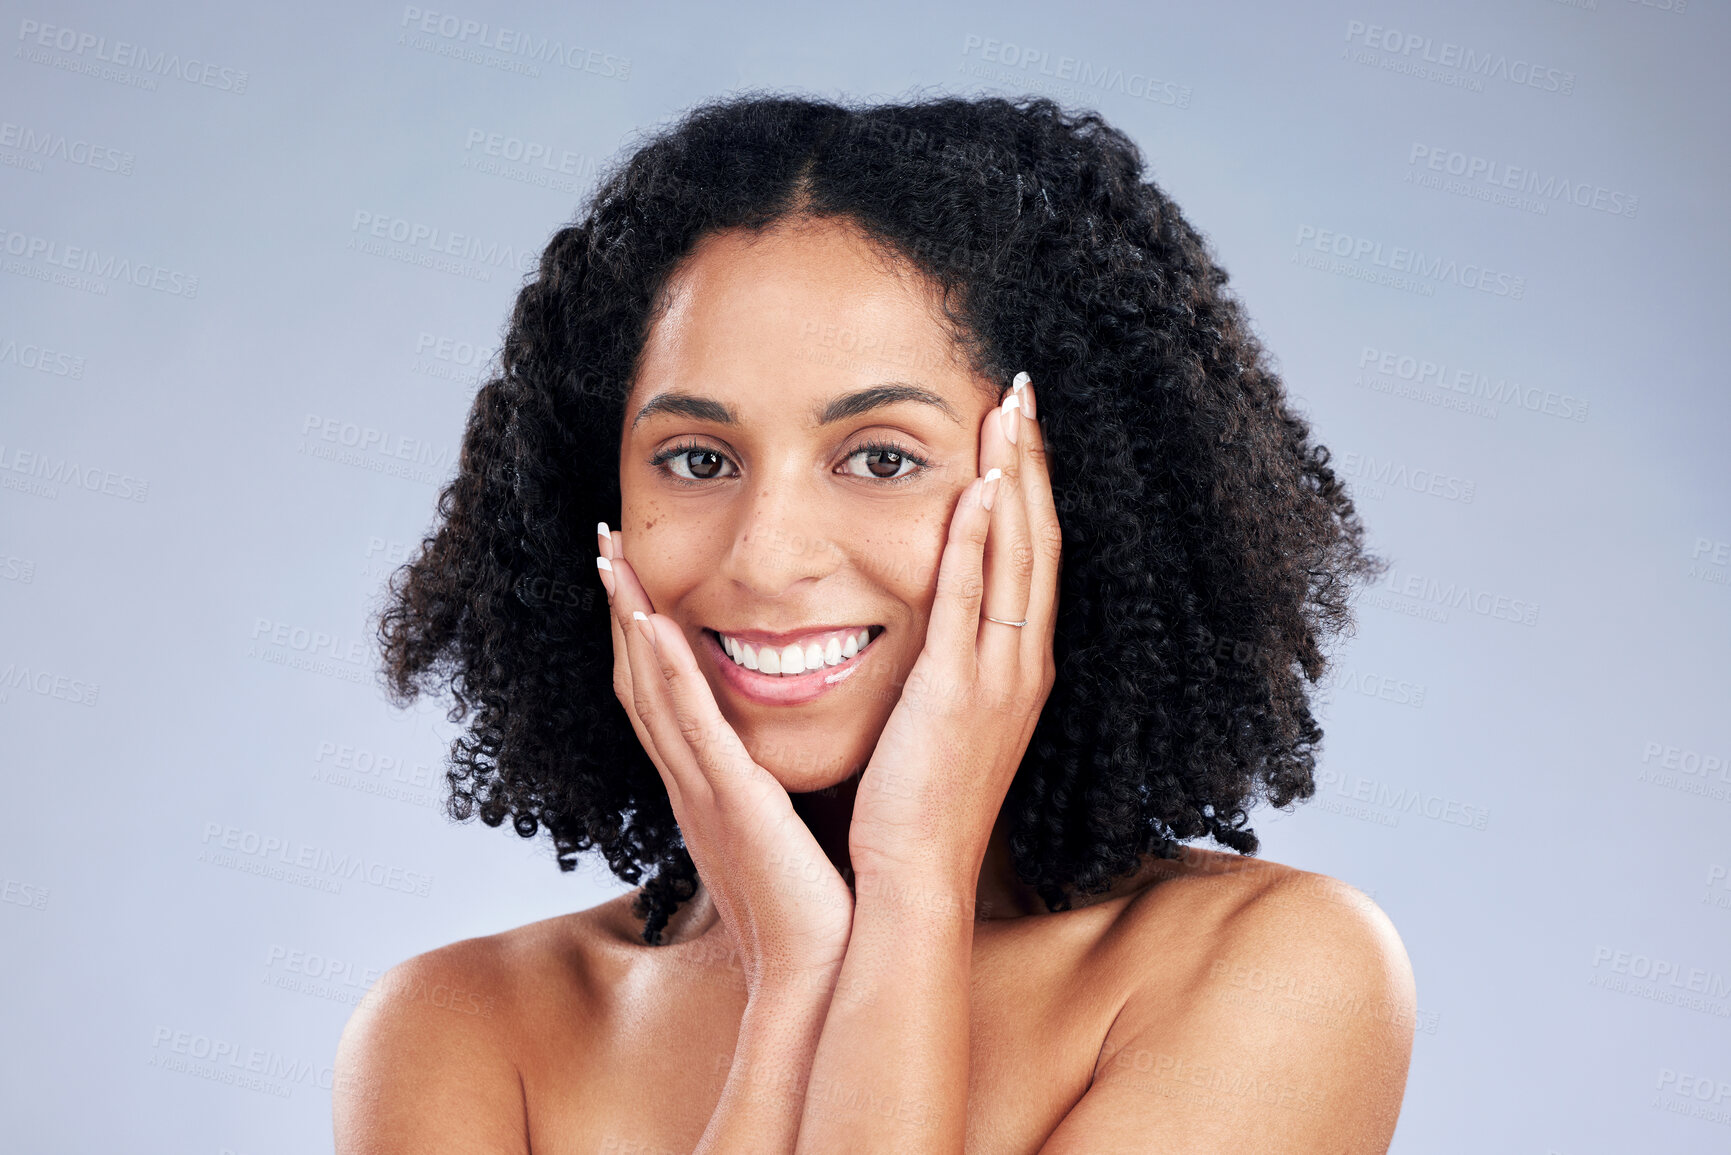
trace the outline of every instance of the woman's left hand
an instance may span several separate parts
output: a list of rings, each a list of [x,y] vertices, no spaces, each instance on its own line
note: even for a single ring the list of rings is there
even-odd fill
[[[1059,528],[1031,384],[1008,392],[1002,405],[986,415],[980,433],[980,473],[1002,472],[995,481],[974,480],[958,500],[941,557],[926,639],[859,783],[850,826],[850,855],[856,875],[891,872],[959,881],[976,880],[995,822],[1055,679],[1053,648],[1062,535]],[[1013,421],[1016,439],[1010,440],[1004,428]],[[986,618],[1027,623],[1019,628]]]

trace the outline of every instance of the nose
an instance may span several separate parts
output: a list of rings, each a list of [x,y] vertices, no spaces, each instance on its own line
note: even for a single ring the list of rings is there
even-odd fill
[[[720,576],[767,600],[782,597],[804,582],[814,583],[839,569],[843,559],[842,547],[832,537],[835,520],[825,508],[822,496],[781,471],[763,473],[737,507],[730,545],[722,561]]]

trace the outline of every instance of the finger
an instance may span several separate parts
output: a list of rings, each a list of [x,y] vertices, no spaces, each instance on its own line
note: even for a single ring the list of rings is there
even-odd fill
[[[684,742],[689,759],[717,793],[741,786],[741,780],[752,776],[754,762],[733,727],[726,722],[682,630],[664,615],[653,614],[646,620],[659,644],[655,649],[671,709],[670,714]]]
[[[1029,624],[1023,630],[1024,661],[1045,663],[1055,634],[1058,583],[1062,556],[1062,533],[1053,495],[1038,399],[1033,397],[1034,383],[1024,382],[1022,413],[1033,413],[1034,419],[1023,418],[1018,437],[1021,454],[1020,485],[1029,522],[1029,539],[1033,552],[1033,566],[1030,580],[1028,608],[1025,614]]]
[[[656,750],[654,740],[638,714],[635,703],[635,691],[627,635],[630,628],[622,624],[618,612],[610,613],[610,626],[613,639],[615,659],[615,694],[626,712],[640,743],[661,776],[677,816],[683,812],[684,803],[683,792]]]
[[[612,558],[618,555],[613,536],[608,530],[606,523],[602,521],[597,528],[598,572],[608,599],[610,630],[613,642],[615,695],[626,710],[647,751],[653,748],[632,710],[632,676],[625,632],[630,619],[617,592],[618,580],[612,565]]]
[[[982,607],[977,646],[980,670],[988,672],[1006,694],[1017,684],[1022,648],[1021,637],[1025,629],[985,620],[989,616],[1011,622],[1025,619],[1032,577],[1033,552],[1028,535],[1028,513],[1022,491],[1021,427],[1029,424],[1019,412],[1020,397],[1009,391],[999,409],[982,423],[980,455],[983,473],[991,466],[1002,470],[990,514],[990,526],[985,548]],[[1019,438],[1013,443],[1006,435],[1005,426],[1013,423]]]
[[[971,682],[976,673],[979,618],[983,591],[984,544],[988,534],[990,514],[981,506],[982,481],[977,477],[961,494],[950,523],[947,540],[939,561],[936,594],[929,618],[923,654],[930,655],[935,667],[930,672],[952,686],[965,679]]]
[[[632,685],[631,706],[641,736],[666,778],[671,778],[670,795],[676,789],[683,798],[701,799],[707,795],[704,777],[676,723],[672,698],[656,647],[635,617],[639,612],[647,619],[654,613],[629,561],[621,557],[613,559],[617,602],[631,604],[618,618],[630,664]]]
[[[601,538],[599,525],[597,547],[609,560],[614,589],[610,599],[610,628],[613,636],[615,659],[615,692],[626,711],[639,740],[663,780],[677,817],[683,814],[689,787],[676,767],[664,755],[654,728],[650,726],[645,706],[655,701],[653,683],[659,679],[658,667],[653,660],[653,647],[635,627],[634,613],[653,613],[653,606],[623,554],[622,536],[615,530]]]

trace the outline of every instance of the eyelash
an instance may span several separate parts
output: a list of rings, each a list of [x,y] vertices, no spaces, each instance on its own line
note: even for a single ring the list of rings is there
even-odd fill
[[[920,468],[896,478],[866,478],[885,485],[900,485],[918,478],[930,465],[928,461],[893,443],[878,441],[871,441],[856,446],[844,460],[849,460],[863,453],[876,452],[893,453]],[[731,459],[711,446],[691,441],[686,441],[656,453],[649,461],[650,465],[660,470],[672,480],[684,486],[704,485],[725,478],[690,479],[679,477],[666,468],[665,463],[688,453],[701,451],[716,454],[731,463]]]

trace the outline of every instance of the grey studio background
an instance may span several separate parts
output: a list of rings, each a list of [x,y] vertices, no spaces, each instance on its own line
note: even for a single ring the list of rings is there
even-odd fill
[[[561,875],[545,842],[442,817],[442,760],[453,730],[437,704],[397,713],[377,689],[368,623],[386,576],[422,534],[523,274],[619,150],[700,99],[749,86],[882,98],[937,91],[1039,93],[1098,110],[1142,144],[1155,177],[1212,242],[1289,385],[1349,480],[1390,574],[1360,602],[1360,625],[1320,697],[1327,736],[1317,796],[1290,815],[1257,811],[1266,857],[1345,879],[1372,894],[1400,930],[1417,974],[1419,1019],[1396,1152],[1702,1152],[1731,1150],[1731,411],[1719,346],[1728,304],[1726,8],[1703,0],[875,5],[870,12],[700,5],[103,4],[0,3],[0,704],[6,805],[0,815],[0,1107],[9,1151],[270,1154],[329,1149],[332,1050],[354,1004],[384,968],[424,949],[593,905],[626,888],[595,864]]]

